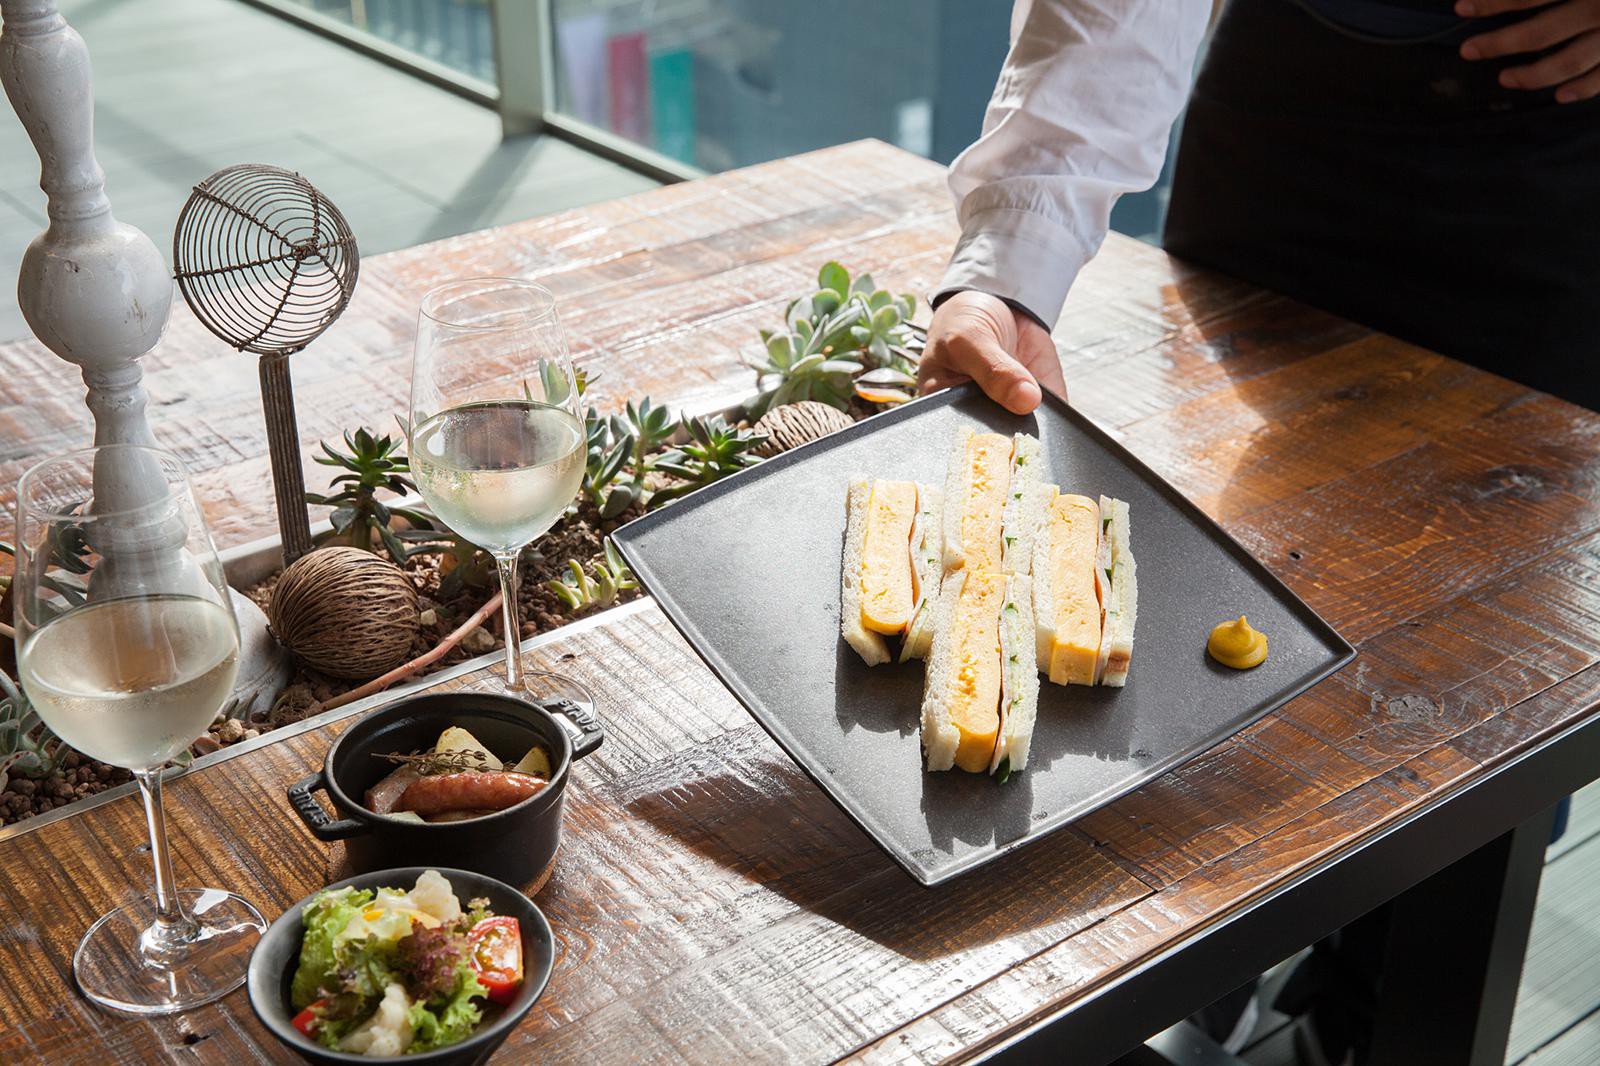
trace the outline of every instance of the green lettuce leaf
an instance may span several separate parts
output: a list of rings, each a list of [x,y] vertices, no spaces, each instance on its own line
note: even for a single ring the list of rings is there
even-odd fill
[[[370,890],[358,890],[349,887],[335,891],[325,891],[318,894],[304,907],[302,913],[305,929],[298,965],[291,984],[291,1006],[296,1011],[302,1010],[318,997],[318,989],[325,985],[333,986],[336,967],[334,939],[374,896]]]
[[[417,1003],[412,1007],[409,1017],[415,1031],[414,1040],[407,1052],[415,1053],[453,1044],[465,1039],[473,1033],[482,1018],[482,1010],[477,1001],[487,998],[487,990],[478,980],[470,965],[463,962],[458,969],[458,981],[454,992],[444,1004],[430,1009],[425,1003]]]

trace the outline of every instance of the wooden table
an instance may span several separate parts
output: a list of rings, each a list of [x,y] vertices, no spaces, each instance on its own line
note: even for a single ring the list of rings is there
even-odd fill
[[[504,1062],[948,1061],[1002,1052],[1023,1037],[1076,1063],[1108,1060],[1280,958],[1393,896],[1418,933],[1438,934],[1439,893],[1452,907],[1447,970],[1393,997],[1437,1043],[1413,1061],[1489,1061],[1503,1046],[1521,948],[1539,813],[1600,770],[1600,417],[1114,236],[1077,284],[1058,333],[1074,402],[1209,512],[1361,648],[1352,667],[1197,759],[1069,828],[935,891],[913,884],[779,752],[647,602],[602,617],[537,648],[598,692],[609,739],[575,774],[558,868],[541,895],[561,950],[550,988],[506,1046]],[[600,392],[709,403],[751,383],[736,354],[829,257],[915,292],[935,282],[955,231],[940,168],[879,144],[863,142],[372,259],[346,320],[295,365],[302,428],[315,439],[363,421],[382,428],[403,405],[414,309],[424,288],[453,275],[498,273],[538,277],[557,292],[578,347],[602,372]],[[150,879],[137,802],[123,798],[0,841],[0,1062],[285,1061],[238,992],[214,1007],[153,1024],[91,1010],[70,988],[70,953],[89,921]],[[271,916],[339,874],[340,848],[318,845],[292,817],[282,788],[318,765],[339,724],[308,729],[188,774],[168,790],[179,881],[237,888]],[[192,465],[223,543],[260,536],[272,510],[253,368],[180,315],[146,369],[156,435]],[[89,421],[72,398],[70,370],[25,342],[0,348],[0,486],[34,456],[85,443]],[[1448,1000],[1480,1021],[1467,1035],[1433,1026],[1430,1004]]]

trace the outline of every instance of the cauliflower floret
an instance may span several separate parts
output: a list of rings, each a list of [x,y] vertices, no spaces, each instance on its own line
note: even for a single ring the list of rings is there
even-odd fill
[[[426,870],[418,878],[415,886],[408,895],[412,906],[446,923],[454,922],[462,913],[460,903],[447,879],[434,870]]]
[[[395,982],[387,985],[382,999],[373,1015],[345,1036],[339,1043],[339,1050],[371,1056],[397,1056],[405,1053],[413,1041],[414,1031],[409,1019],[411,1003],[401,983]]]

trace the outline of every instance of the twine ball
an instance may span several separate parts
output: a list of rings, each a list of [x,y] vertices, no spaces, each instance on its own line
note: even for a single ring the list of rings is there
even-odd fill
[[[405,662],[419,627],[419,605],[416,591],[402,569],[369,551],[351,547],[325,547],[299,558],[284,571],[273,591],[268,612],[271,628],[276,637],[308,666],[335,677],[363,681],[376,677]]]
[[[828,404],[817,401],[805,400],[776,407],[767,412],[753,427],[755,432],[766,434],[767,439],[757,447],[757,453],[766,459],[853,425],[854,421],[848,414]]]

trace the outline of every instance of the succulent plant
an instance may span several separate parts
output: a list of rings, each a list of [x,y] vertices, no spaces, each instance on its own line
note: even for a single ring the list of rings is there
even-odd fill
[[[586,464],[580,490],[603,517],[612,517],[621,513],[638,500],[641,494],[630,482],[617,483],[633,454],[633,439],[625,432],[620,435],[614,433],[614,422],[591,408],[585,411]]]
[[[23,692],[8,675],[0,670],[0,789],[4,788],[12,771],[30,778],[42,777],[52,772],[69,749],[43,723]]]
[[[561,363],[546,359],[540,359],[537,366],[542,392],[537,398],[524,380],[524,394],[529,399],[555,405],[565,404],[573,391]],[[572,382],[578,396],[582,396],[596,377],[583,367],[574,366]]]
[[[604,418],[591,407],[584,412],[587,451],[586,466],[581,490],[603,518],[614,518],[651,496],[646,484],[647,475],[656,468],[656,454],[676,433],[677,423],[667,405],[656,405],[647,396],[637,403],[628,402],[623,413]]]
[[[594,564],[594,574],[592,579],[577,560],[568,560],[568,572],[559,579],[549,580],[546,585],[558,597],[570,613],[592,606],[607,607],[614,603],[620,591],[637,589],[638,582],[608,537],[604,544],[603,558]]]
[[[680,479],[682,483],[660,489],[651,497],[651,506],[660,505],[762,461],[756,450],[766,439],[765,435],[752,430],[730,426],[721,415],[684,419],[683,426],[690,440],[661,454],[655,461],[654,469]]]
[[[635,405],[631,400],[626,406],[623,420],[613,419],[614,431],[624,426],[634,442],[631,467],[636,479],[642,482],[644,474],[649,470],[653,455],[672,439],[677,428],[677,423],[667,405],[654,406],[648,396]]]
[[[377,499],[379,489],[402,495],[418,491],[407,475],[410,471],[407,458],[400,449],[404,441],[361,428],[343,435],[348,452],[341,452],[322,442],[322,455],[313,457],[318,464],[342,468],[345,472],[333,478],[330,486],[339,490],[330,494],[305,493],[306,502],[334,508],[330,518],[333,527],[313,539],[319,545],[333,541],[372,551],[375,535],[395,563],[403,566],[409,553],[390,525],[397,515],[417,527],[433,528],[433,518],[416,508],[394,507]]]
[[[82,527],[68,521],[53,523],[46,534],[51,548],[49,568],[39,575],[39,583],[57,594],[64,605],[61,610],[83,605],[87,598],[87,584],[83,577],[93,569],[86,557],[93,552],[85,541]],[[0,621],[9,618],[11,613],[9,593],[12,581],[11,575],[0,576]],[[0,541],[0,554],[16,557],[15,545]],[[41,612],[49,613],[59,608],[41,600],[37,607]]]
[[[817,291],[790,303],[785,313],[784,331],[761,330],[765,358],[751,364],[757,370],[759,395],[746,408],[750,419],[758,419],[772,407],[809,398],[846,410],[853,395],[874,403],[898,403],[910,398],[921,348],[920,334],[908,323],[916,308],[916,297],[878,289],[869,273],[852,278],[840,264],[830,261],[819,270]]]

